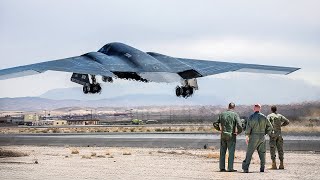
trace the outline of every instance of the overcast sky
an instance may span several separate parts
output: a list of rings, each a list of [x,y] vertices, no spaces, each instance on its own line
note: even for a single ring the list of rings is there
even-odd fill
[[[126,43],[144,51],[153,51],[173,56],[212,60],[299,67],[303,69],[286,77],[291,80],[305,81],[312,86],[320,87],[320,1],[281,1],[277,0],[259,1],[225,1],[203,0],[196,1],[180,0],[145,0],[127,1],[123,0],[111,1],[103,0],[99,1],[63,0],[26,0],[22,1],[14,0],[0,0],[0,69],[80,55],[92,51],[96,51],[106,43],[117,41]],[[47,72],[42,74],[1,81],[0,97],[38,96],[51,89],[67,87],[78,87],[82,91],[79,85],[70,82],[71,73]],[[213,76],[209,78],[252,78],[252,73],[237,74],[228,73],[225,75]]]

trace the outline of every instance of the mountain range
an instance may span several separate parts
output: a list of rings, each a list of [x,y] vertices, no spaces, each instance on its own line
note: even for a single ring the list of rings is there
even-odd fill
[[[115,80],[115,83],[108,83],[102,84],[103,90],[100,95],[83,95],[81,86],[71,88],[53,89],[37,97],[0,98],[0,110],[5,111],[11,110],[18,111],[29,111],[45,109],[52,109],[64,107],[102,107],[109,106],[111,107],[165,105],[224,105],[231,101],[237,104],[251,104],[255,103],[268,104],[286,104],[320,100],[320,87],[314,86],[304,81],[300,80],[291,79],[281,76],[262,76],[245,78],[240,75],[232,78],[216,78],[208,77],[198,79],[199,91],[196,91],[193,97],[187,99],[175,97],[174,92],[176,84],[141,83],[132,81],[128,82]]]

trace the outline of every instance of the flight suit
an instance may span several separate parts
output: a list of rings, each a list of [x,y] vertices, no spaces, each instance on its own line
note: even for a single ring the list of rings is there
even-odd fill
[[[250,116],[247,122],[245,133],[245,134],[249,136],[249,140],[246,155],[246,157],[242,164],[242,168],[244,171],[248,171],[252,156],[255,150],[257,150],[259,155],[260,161],[260,171],[264,171],[265,165],[265,158],[266,148],[265,135],[267,134],[271,134],[273,129],[271,124],[269,120],[266,117],[266,116],[259,112],[256,112]]]
[[[228,110],[220,114],[217,121],[213,123],[214,128],[219,131],[221,131],[220,148],[220,161],[219,166],[220,170],[225,170],[225,157],[227,149],[228,149],[229,154],[228,163],[228,170],[231,171],[233,170],[234,157],[236,142],[236,135],[242,132],[242,126],[239,115],[233,111],[232,110]]]
[[[270,135],[270,140],[269,142],[270,146],[270,150],[271,158],[274,162],[276,158],[276,148],[277,148],[279,156],[280,161],[283,161],[284,157],[283,144],[283,139],[281,133],[281,127],[289,124],[289,120],[282,115],[277,113],[272,113],[267,116],[267,117],[271,124],[272,124],[274,132]]]

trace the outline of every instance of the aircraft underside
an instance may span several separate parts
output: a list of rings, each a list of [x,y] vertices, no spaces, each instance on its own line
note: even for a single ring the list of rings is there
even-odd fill
[[[71,81],[78,84],[83,85],[83,93],[86,94],[96,94],[101,93],[102,89],[100,83],[98,83],[95,75],[73,73],[71,77]],[[193,95],[196,90],[198,90],[198,88],[197,79],[193,78],[194,79],[183,79],[181,83],[181,86],[177,86],[175,89],[175,93],[177,97],[180,97],[187,98]],[[141,77],[137,73],[133,72],[113,72],[117,77],[118,79],[133,80],[146,83],[150,81]],[[113,78],[111,77],[106,76],[102,76],[102,81],[105,82],[109,83],[113,83]]]

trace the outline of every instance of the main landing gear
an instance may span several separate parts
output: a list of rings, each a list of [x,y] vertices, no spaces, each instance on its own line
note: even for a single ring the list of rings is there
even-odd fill
[[[182,86],[177,86],[175,90],[177,98],[178,97],[180,97],[187,98],[193,95],[195,90],[198,90],[197,80],[195,79],[187,79],[189,80],[185,80],[182,82]]]
[[[92,83],[86,84],[83,86],[83,93],[86,94],[91,93],[93,94],[100,93],[102,89],[100,83],[97,83],[95,76],[96,75],[91,75],[91,79]]]
[[[101,87],[100,83],[97,82],[95,75],[81,74],[77,73],[73,73],[70,80],[75,83],[82,85],[83,85],[83,92],[84,94],[93,93],[91,94],[101,93],[102,88]],[[107,82],[111,83],[113,82],[113,78],[112,77],[102,76],[102,80],[103,82]],[[90,81],[91,78],[91,83]]]

